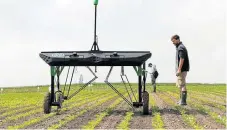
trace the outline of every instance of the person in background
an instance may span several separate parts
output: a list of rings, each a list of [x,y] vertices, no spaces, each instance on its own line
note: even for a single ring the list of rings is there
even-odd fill
[[[177,79],[176,86],[178,86],[180,90],[180,102],[179,100],[178,104],[183,105],[187,105],[186,98],[187,100],[187,93],[186,84],[186,80],[187,72],[188,72],[190,67],[189,66],[189,61],[188,52],[186,48],[180,40],[180,39],[179,35],[175,35],[171,37],[172,44],[173,43],[176,47],[176,73]]]
[[[156,65],[152,65],[152,63],[149,63],[148,66],[149,67],[151,68],[150,72],[151,76],[151,83],[153,87],[153,92],[156,92],[156,80],[158,76],[158,72],[156,68]]]

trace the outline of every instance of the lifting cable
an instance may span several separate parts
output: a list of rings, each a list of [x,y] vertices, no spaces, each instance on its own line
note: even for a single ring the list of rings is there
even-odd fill
[[[121,66],[121,77],[122,81],[124,84],[126,90],[129,96],[131,103],[132,101],[133,103],[132,98],[127,87],[125,82],[123,78],[123,76],[125,76],[128,84],[130,88],[131,92],[132,93],[135,100],[137,103],[137,100],[135,96],[134,92],[128,79],[126,74],[124,72],[124,68],[125,67]]]
[[[73,77],[75,69],[75,65],[73,68],[73,70],[70,82],[68,90],[67,97],[69,96],[69,92],[70,90]]]

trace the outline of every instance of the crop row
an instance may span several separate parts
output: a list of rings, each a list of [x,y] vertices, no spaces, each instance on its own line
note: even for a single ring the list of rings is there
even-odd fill
[[[102,104],[107,101],[112,99],[116,97],[115,93],[114,95],[110,95],[100,100],[99,100],[94,104],[90,105],[85,109],[83,109],[83,110],[73,114],[68,115],[67,117],[59,121],[55,124],[49,127],[48,129],[57,129],[62,127],[68,123],[69,122],[76,119],[77,117],[82,115],[88,111]]]
[[[95,119],[88,122],[87,125],[86,125],[81,128],[86,129],[93,129],[102,121],[104,117],[108,116],[116,106],[122,102],[122,98],[118,98],[118,99],[114,101],[111,105],[106,108],[104,112],[98,113],[100,114],[95,115],[96,117]]]
[[[188,104],[199,111],[200,111],[209,115],[210,115],[210,117],[214,119],[217,123],[220,123],[226,126],[226,118],[224,115],[223,117],[219,115],[203,105],[200,105],[200,103],[193,101],[189,99],[188,102]],[[170,92],[169,92],[171,95],[177,98],[178,97],[177,94]]]
[[[164,129],[164,124],[163,120],[159,111],[160,111],[159,108],[158,108],[156,103],[153,97],[151,96],[150,95],[149,104],[151,105],[152,111],[152,116],[153,114],[152,121],[152,127],[155,129]]]
[[[180,112],[180,113],[182,116],[183,121],[193,128],[198,129],[202,129],[203,127],[198,124],[197,125],[196,118],[194,117],[195,116],[185,113],[189,110],[185,108],[178,105],[176,105],[176,103],[167,96],[163,94],[159,93],[160,96],[159,97],[169,105],[174,107],[173,108]]]
[[[85,96],[82,96],[78,98],[74,99],[76,103],[72,104],[71,102],[69,103],[70,102],[66,102],[62,105],[66,106],[60,111],[62,112],[66,111],[69,108],[77,107],[85,104],[89,102],[94,101],[95,101],[98,97],[99,99],[98,94],[94,94],[96,95],[86,95],[87,97],[86,101],[84,97]],[[38,109],[24,113],[25,114],[20,114],[14,117],[11,117],[7,119],[5,120],[8,121],[16,120],[23,117],[30,116],[31,114],[33,115],[39,113],[41,114],[43,112],[43,108],[40,108]],[[37,121],[40,121],[49,117],[54,116],[54,114],[52,113],[48,115],[50,115],[51,116],[44,115],[46,116],[36,118],[28,121],[26,121],[22,124],[18,125],[19,128],[23,128],[24,126],[28,126],[32,124],[37,123]],[[100,97],[106,96],[104,95]],[[11,128],[10,125],[9,128]],[[16,125],[15,127],[17,127]]]

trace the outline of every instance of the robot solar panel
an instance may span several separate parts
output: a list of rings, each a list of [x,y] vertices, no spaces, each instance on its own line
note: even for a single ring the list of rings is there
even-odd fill
[[[145,61],[151,57],[151,53],[148,51],[60,51],[56,52],[52,51],[54,52],[42,52],[41,51],[40,56],[45,62],[51,66],[138,66],[142,65]]]

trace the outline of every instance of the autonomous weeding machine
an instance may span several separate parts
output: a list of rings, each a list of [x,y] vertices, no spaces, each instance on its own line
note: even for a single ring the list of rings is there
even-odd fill
[[[98,0],[94,0],[95,12],[94,35],[94,41],[92,46],[89,51],[60,51],[42,52],[38,55],[50,66],[51,78],[51,86],[50,92],[48,92],[44,99],[44,104],[43,106],[45,114],[50,114],[52,106],[57,106],[58,109],[62,108],[62,103],[63,105],[64,100],[68,100],[70,99],[98,78],[95,73],[98,66],[110,66],[110,69],[104,82],[110,87],[121,97],[133,108],[143,107],[143,114],[149,114],[149,94],[146,90],[146,64],[145,62],[151,57],[151,53],[148,51],[103,51],[99,50],[97,39],[96,31],[97,11]],[[134,102],[130,101],[111,84],[108,80],[114,66],[121,67],[121,77],[125,86],[125,82],[122,77],[125,77],[131,89],[132,94],[133,92],[131,86],[127,77],[124,73],[124,66],[132,66],[134,69],[138,78],[138,99]],[[90,81],[84,84],[75,92],[69,95],[72,79],[73,75],[72,75],[70,83],[68,87],[68,92],[65,93],[65,88],[62,90],[59,82],[60,76],[64,68],[68,67],[68,71],[66,81],[68,77],[70,67],[73,67],[73,73],[76,66],[84,66],[95,76]],[[93,72],[90,66],[95,66],[95,72]],[[128,93],[130,89],[126,89]],[[131,98],[129,94],[130,100]]]

